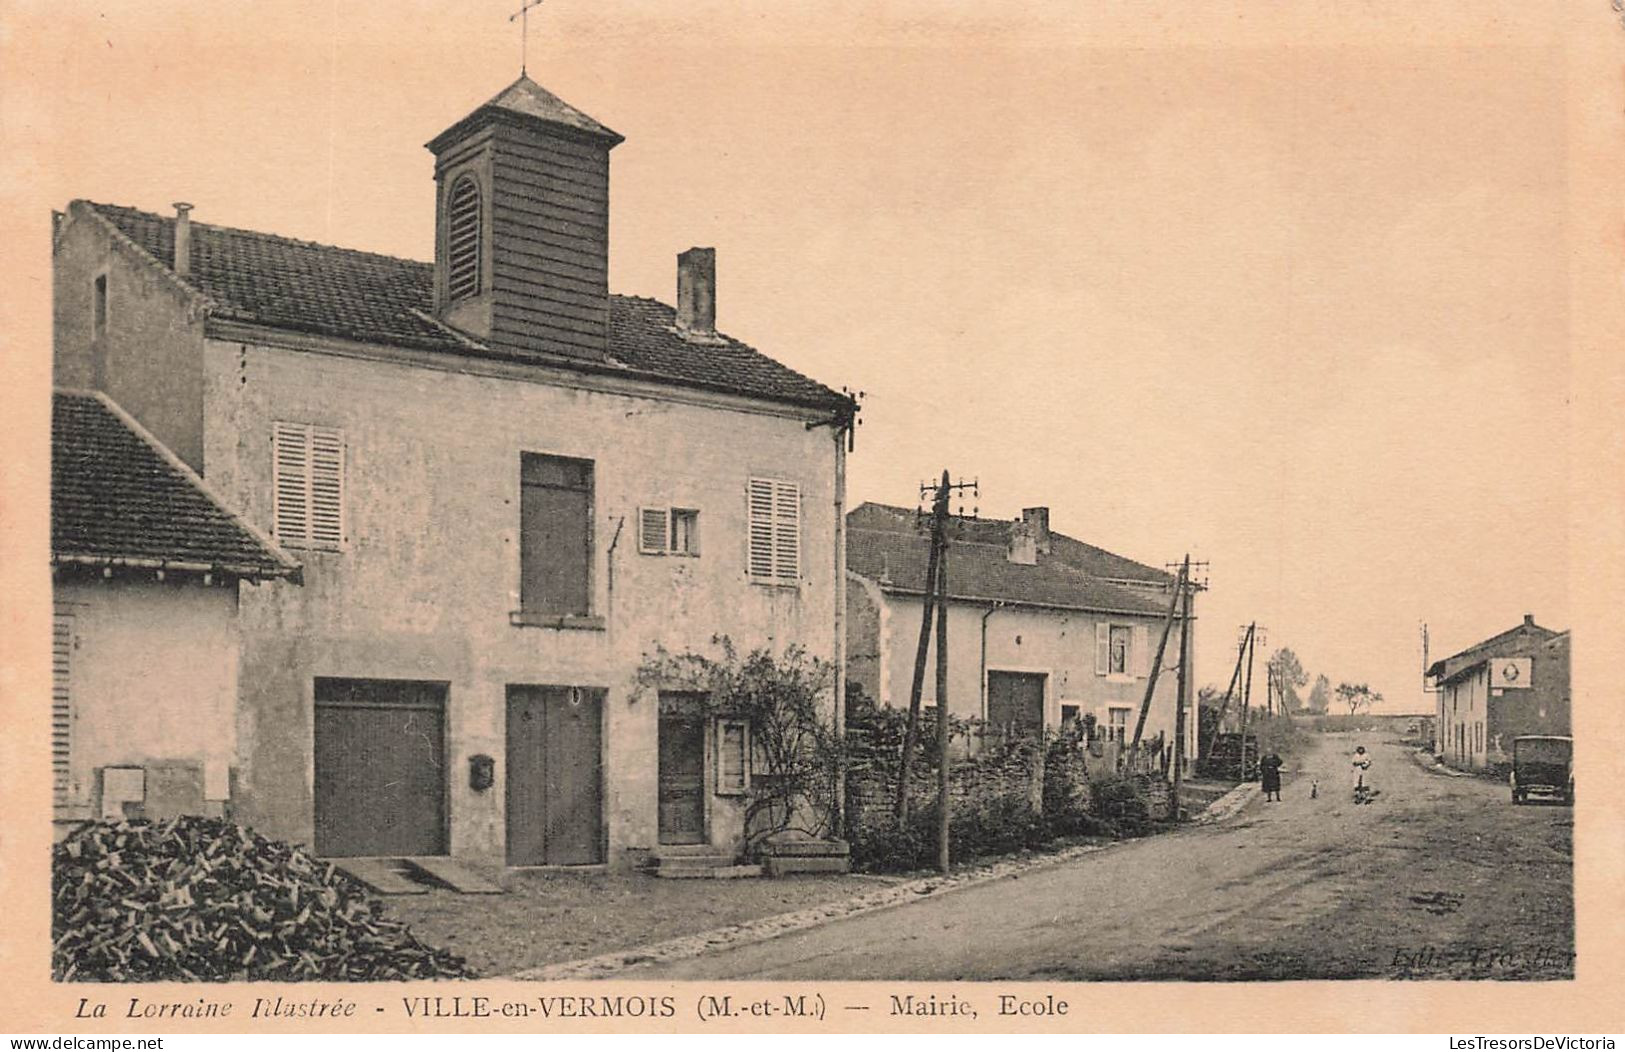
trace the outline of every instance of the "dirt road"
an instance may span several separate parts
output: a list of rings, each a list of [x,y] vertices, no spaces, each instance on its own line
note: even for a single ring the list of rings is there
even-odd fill
[[[851,979],[1101,979],[1398,978],[1559,979],[1573,977],[1572,812],[1561,806],[1511,806],[1505,786],[1474,778],[1450,778],[1422,770],[1399,743],[1364,741],[1375,754],[1374,778],[1382,794],[1370,805],[1354,806],[1346,770],[1353,736],[1320,737],[1286,773],[1283,803],[1256,801],[1231,821],[1124,844],[1086,859],[703,958],[626,971],[625,978]],[[1313,779],[1320,782],[1319,799],[1309,798]]]

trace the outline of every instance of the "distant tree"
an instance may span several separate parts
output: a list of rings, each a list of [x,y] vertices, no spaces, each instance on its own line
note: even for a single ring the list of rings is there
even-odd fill
[[[1363,710],[1368,711],[1383,700],[1383,696],[1365,684],[1352,684],[1345,682],[1338,685],[1335,692],[1340,705],[1346,707],[1349,716],[1356,715]]]
[[[1321,674],[1316,676],[1308,697],[1307,706],[1309,712],[1317,714],[1325,714],[1329,711],[1330,703],[1331,686],[1327,676]]]
[[[1308,677],[1295,653],[1288,648],[1280,648],[1268,660],[1268,672],[1275,696],[1280,701],[1283,711],[1290,713],[1301,709],[1303,704],[1296,690],[1308,682]]]

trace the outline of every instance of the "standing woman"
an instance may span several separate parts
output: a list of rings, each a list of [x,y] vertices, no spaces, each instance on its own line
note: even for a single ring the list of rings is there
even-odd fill
[[[1260,761],[1262,788],[1267,802],[1273,797],[1274,802],[1280,802],[1281,782],[1280,770],[1283,765],[1282,759],[1272,751]]]

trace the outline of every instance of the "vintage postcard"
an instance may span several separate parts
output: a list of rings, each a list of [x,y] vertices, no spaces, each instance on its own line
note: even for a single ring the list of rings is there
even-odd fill
[[[11,0],[3,5],[6,441],[1,1030],[22,1032],[1357,1031],[1592,1033],[1619,1031],[1622,927],[1621,636],[1625,9],[1614,3],[1034,3],[578,0],[323,4]]]

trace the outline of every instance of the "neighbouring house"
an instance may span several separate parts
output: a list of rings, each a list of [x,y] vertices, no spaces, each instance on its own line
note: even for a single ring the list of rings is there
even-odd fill
[[[197,222],[184,204],[172,216],[76,200],[55,221],[56,382],[105,392],[303,566],[303,587],[246,589],[238,607],[238,657],[202,637],[191,641],[194,662],[220,676],[213,705],[235,702],[231,798],[233,813],[265,834],[311,844],[321,856],[446,856],[497,865],[632,865],[665,846],[737,848],[750,781],[750,729],[706,715],[692,696],[659,692],[638,676],[653,651],[713,653],[717,635],[743,650],[796,646],[841,668],[843,476],[855,402],[716,330],[715,251],[696,247],[678,256],[676,306],[609,293],[609,156],[622,137],[524,77],[433,139],[435,212],[402,220],[435,224],[435,260],[419,262]]]
[[[234,513],[200,478],[103,393],[60,390],[52,395],[51,540],[53,611],[53,681],[51,730],[54,821],[60,834],[86,819],[227,814],[236,759],[240,593],[286,587],[298,580],[299,565],[272,540]]]
[[[1570,633],[1541,627],[1527,614],[1521,624],[1451,656],[1432,663],[1426,670],[1436,689],[1435,752],[1451,765],[1466,769],[1480,769],[1510,760],[1512,739],[1526,735],[1570,735]]]
[[[983,719],[994,729],[1014,727],[1027,734],[1055,729],[1070,720],[1093,716],[1098,740],[1120,743],[1132,739],[1175,587],[1175,576],[1052,531],[1047,508],[1029,508],[1014,522],[953,516],[949,528],[948,574],[949,710],[956,716]],[[880,705],[908,707],[927,575],[929,539],[916,510],[866,502],[848,514],[847,565],[848,681]],[[1179,627],[1175,621],[1141,738],[1172,744],[1175,736]],[[923,694],[925,706],[935,706],[935,634],[929,645]],[[1193,694],[1185,720],[1187,762],[1197,759],[1197,720]]]

